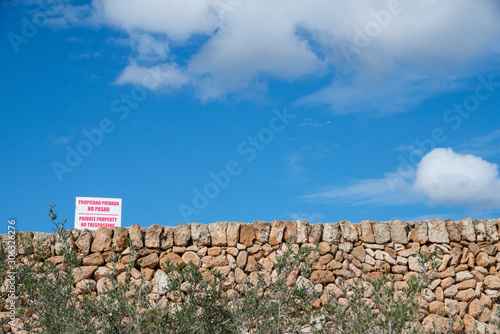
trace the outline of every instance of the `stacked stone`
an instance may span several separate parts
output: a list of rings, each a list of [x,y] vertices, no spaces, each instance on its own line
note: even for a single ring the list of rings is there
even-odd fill
[[[150,298],[164,302],[167,276],[162,269],[167,260],[182,268],[190,261],[201,267],[204,274],[209,276],[209,270],[215,268],[228,279],[223,286],[230,293],[237,291],[247,282],[257,280],[257,273],[262,273],[267,283],[276,279],[275,262],[285,249],[283,242],[290,240],[294,250],[310,245],[315,249],[310,263],[312,272],[308,278],[300,276],[299,272],[292,273],[288,284],[307,284],[323,295],[315,303],[318,308],[324,305],[328,293],[333,292],[341,302],[346,302],[342,287],[352,285],[355,278],[361,276],[364,270],[371,279],[379,276],[382,271],[387,270],[394,275],[396,288],[403,291],[409,278],[421,270],[417,257],[418,253],[437,252],[439,260],[436,276],[422,294],[420,301],[423,327],[430,330],[435,322],[439,327],[448,326],[448,318],[438,315],[446,313],[457,317],[457,330],[464,329],[468,332],[475,329],[482,333],[493,332],[491,323],[499,317],[494,310],[495,302],[500,295],[500,247],[498,230],[499,220],[476,220],[466,219],[459,221],[434,219],[425,221],[409,222],[398,220],[387,222],[364,221],[358,224],[344,221],[338,223],[310,224],[306,221],[255,221],[251,224],[229,222],[181,224],[175,227],[154,225],[145,228],[135,225],[130,227],[100,228],[96,231],[71,229],[71,235],[67,241],[79,254],[82,265],[73,272],[75,292],[82,293],[90,289],[97,294],[105,293],[109,283],[107,276],[115,269],[119,280],[137,282],[143,277],[150,283]],[[59,265],[64,261],[61,252],[63,242],[56,240],[54,234],[23,232],[18,236],[35,243],[49,262]],[[27,248],[22,246],[18,250],[21,261],[26,261]],[[5,305],[0,305],[0,317],[6,316]],[[126,267],[131,261],[136,266],[127,274]]]

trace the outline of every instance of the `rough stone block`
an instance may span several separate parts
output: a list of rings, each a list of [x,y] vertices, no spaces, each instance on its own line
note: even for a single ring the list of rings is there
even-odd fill
[[[209,224],[208,225],[212,241],[212,246],[226,246],[227,244],[227,237],[226,233],[227,229],[227,222],[218,222]]]
[[[191,237],[194,245],[201,246],[207,246],[211,245],[211,235],[209,231],[209,227],[207,225],[199,223],[192,223],[191,226]]]
[[[372,226],[374,233],[375,238],[375,242],[378,244],[384,244],[390,241],[391,240],[390,227],[389,223],[385,222],[372,222]]]
[[[390,232],[392,240],[392,242],[402,244],[407,244],[409,241],[408,234],[409,230],[409,226],[407,222],[399,220],[395,220],[390,223]]]

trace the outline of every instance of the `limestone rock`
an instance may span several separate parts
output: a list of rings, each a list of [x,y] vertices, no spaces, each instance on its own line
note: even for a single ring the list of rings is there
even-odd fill
[[[489,297],[489,298],[494,299],[500,298],[500,292],[498,290],[486,289],[485,291],[484,289],[484,294]]]
[[[462,271],[457,273],[456,274],[456,280],[457,282],[461,282],[467,280],[475,278],[473,277],[475,276],[471,273],[467,271]]]
[[[199,256],[196,253],[189,251],[187,252],[186,252],[182,255],[182,259],[186,264],[190,262],[190,261],[194,263],[195,265],[199,266],[200,264],[200,260]]]
[[[340,224],[341,229],[343,236],[346,241],[354,243],[355,242],[359,239],[358,231],[356,227],[352,222],[344,220]]]
[[[168,262],[172,263],[174,266],[179,268],[180,269],[184,268],[186,264],[178,254],[171,252],[161,257],[160,262],[160,268],[164,268],[162,267]]]
[[[256,240],[262,243],[263,244],[268,242],[271,230],[271,224],[270,222],[260,221],[254,221],[252,224],[253,230],[254,228],[255,236]]]
[[[308,242],[308,235],[310,226],[307,220],[297,220],[297,244],[303,244]]]
[[[490,275],[486,277],[485,276],[484,282],[485,288],[488,289],[492,290],[496,290],[500,289],[500,277],[499,277],[495,275]]]
[[[236,247],[230,247],[226,249],[226,253],[232,255],[234,257],[236,257],[238,255],[239,251]],[[264,255],[266,256],[269,254]]]
[[[98,281],[102,278],[103,278],[107,277],[113,273],[113,270],[106,267],[99,267],[95,270],[94,275],[94,277],[96,281]]]
[[[498,220],[492,219],[490,219],[485,222],[487,236],[488,237],[488,241],[495,241],[493,242],[499,241],[498,224]]]
[[[411,271],[414,271],[419,272],[423,269],[421,265],[420,265],[418,261],[418,257],[416,256],[412,256],[408,258],[408,266]]]
[[[342,235],[340,231],[340,224],[338,223],[325,223],[323,228],[323,241],[331,245],[334,244],[339,244],[341,240]]]
[[[478,254],[480,252],[480,248],[476,243],[472,242],[471,244],[470,242],[468,249],[469,247],[469,250],[474,256]]]
[[[72,272],[74,279],[74,283],[77,283],[84,279],[87,279],[91,277],[94,272],[98,267],[96,266],[81,266],[73,269]]]
[[[169,287],[168,284],[168,277],[166,273],[162,270],[157,270],[152,281],[153,291],[153,293],[157,293],[160,295],[164,295]]]
[[[145,246],[148,248],[160,248],[161,242],[161,238],[164,229],[162,225],[157,224],[153,224],[146,228],[145,239]]]
[[[441,260],[441,264],[439,266],[437,270],[440,272],[441,271],[445,270],[449,263],[449,262],[452,258],[452,256],[448,254],[445,254]]]
[[[159,259],[157,254],[156,253],[152,253],[148,255],[137,260],[137,264],[142,268],[147,268],[154,269],[159,262]]]
[[[375,242],[375,238],[371,222],[367,220],[360,222],[361,228],[361,234],[360,238],[363,242],[368,243],[373,243]]]
[[[314,283],[320,283],[327,284],[335,282],[335,275],[330,271],[320,270],[316,270],[312,272],[310,277],[310,281]]]
[[[311,231],[308,238],[308,242],[311,243],[315,244],[320,242],[321,240],[323,229],[323,224],[319,223],[318,223],[311,225]]]
[[[458,292],[455,296],[455,299],[459,301],[468,301],[475,297],[475,293],[474,289],[468,289],[466,290],[462,290]]]
[[[162,237],[161,238],[161,244],[160,246],[162,250],[165,250],[173,247],[174,243],[174,228],[170,226],[166,226],[165,228],[164,226],[164,232]]]
[[[353,248],[353,244],[349,242],[343,242],[345,243],[341,243],[338,248],[345,253],[350,253],[350,252]]]
[[[104,294],[108,292],[112,289],[112,281],[107,277],[105,277],[97,282],[96,287],[98,294]]]
[[[391,269],[392,273],[397,274],[404,274],[408,271],[408,267],[405,265],[393,265]]]
[[[241,284],[241,283],[245,283],[247,279],[247,276],[244,271],[240,268],[236,268],[235,271],[235,277],[236,283]]]
[[[324,288],[325,294],[323,295],[325,298],[325,302],[328,295],[330,293],[336,297],[337,298],[344,297],[344,293],[342,289],[339,288],[336,284],[332,283],[330,283]]]
[[[83,258],[82,263],[85,266],[100,266],[104,264],[105,262],[101,254],[99,253],[93,253]]]
[[[422,244],[426,243],[428,240],[428,226],[427,221],[417,221],[413,230],[412,229],[411,237],[412,241],[421,243]]]
[[[187,246],[188,243],[191,238],[191,231],[190,226],[184,223],[181,223],[175,227],[174,230],[174,245],[177,246]]]
[[[77,283],[76,284],[76,288],[80,289],[83,291],[89,292],[92,291],[96,291],[96,283],[94,280],[90,279],[84,279]]]
[[[129,240],[128,242],[129,235],[127,229],[124,227],[116,227],[114,228],[112,245],[114,247],[116,251],[120,252],[124,250],[128,247],[129,247]]]
[[[130,227],[129,231],[130,243],[131,247],[138,249],[142,248],[144,244],[143,241],[143,233],[141,228],[139,224],[135,224]]]
[[[463,239],[470,242],[474,242],[476,241],[476,237],[474,225],[471,218],[467,218],[465,219],[464,219],[460,222],[461,226],[461,232]]]
[[[204,224],[198,223],[192,223],[191,226],[191,234],[192,240],[194,245],[201,246],[207,246],[211,245],[211,237],[208,226]]]
[[[362,246],[358,246],[354,248],[353,249],[351,253],[353,256],[361,262],[365,262],[366,257],[366,253],[364,247]]]
[[[259,263],[258,265],[258,263],[254,257],[255,256],[249,256],[247,262],[245,269],[246,272],[253,272],[258,270]]]
[[[81,255],[88,255],[91,249],[92,235],[90,231],[86,229],[85,229],[81,231],[80,235],[75,243],[78,248]]]
[[[64,259],[64,256],[60,255],[58,256],[53,256],[47,259],[46,260],[46,261],[56,265],[62,263]]]
[[[297,223],[294,221],[286,221],[284,222],[285,226],[284,239],[285,242],[294,240],[293,241],[295,244],[297,241]],[[292,238],[293,236],[293,240]]]
[[[428,308],[429,306],[429,312],[432,314],[440,314],[444,313],[445,309],[445,305],[443,302],[439,301],[436,300],[429,303]]]
[[[238,267],[241,268],[245,268],[245,267],[247,263],[248,257],[248,253],[245,251],[240,251],[237,257],[236,262]]]
[[[486,240],[486,228],[482,220],[473,220],[474,227],[476,234],[476,241],[478,242],[482,242]]]
[[[372,226],[374,233],[375,238],[375,242],[378,244],[384,244],[390,241],[391,240],[390,227],[388,223],[386,222],[372,222]]]
[[[447,332],[447,331],[449,327],[449,320],[447,317],[439,316],[435,314],[431,314],[424,318],[424,319],[422,323],[422,326],[425,332],[425,333],[436,332]]]
[[[443,279],[449,277],[455,277],[456,273],[455,271],[455,267],[449,267],[439,273],[439,278]]]
[[[226,246],[227,244],[226,229],[227,231],[227,222],[218,222],[209,224],[208,225],[212,241],[212,246]]]
[[[220,247],[210,247],[212,248],[208,248],[207,254],[209,255],[207,256],[216,256],[220,255],[222,251]]]
[[[463,290],[471,288],[476,288],[476,283],[478,282],[474,279],[467,279],[469,280],[465,280],[458,283],[456,285],[459,290]]]
[[[107,268],[112,269],[114,274],[116,275],[120,275],[121,273],[125,272],[127,268],[126,268],[125,264],[121,263],[107,263],[106,266]]]
[[[145,280],[150,281],[154,278],[155,272],[155,270],[148,268],[141,268],[141,275]]]
[[[55,242],[55,235],[51,233],[39,232],[34,232],[33,235],[33,244],[37,246],[38,250],[42,252],[42,254],[43,252],[45,257],[49,257],[52,255],[51,252],[51,246],[53,246]]]
[[[240,235],[239,242],[244,245],[248,247],[252,245],[255,238],[255,232],[253,227],[249,224],[241,224],[240,227]]]
[[[476,257],[475,259],[476,265],[480,267],[486,268],[488,267],[490,263],[488,254],[484,252],[480,252]]]
[[[449,237],[445,222],[441,219],[431,219],[428,223],[428,231],[429,241],[433,243],[449,243]]]
[[[450,219],[449,218],[446,222],[446,228],[448,232],[450,240],[450,241],[455,242],[460,242],[461,240],[461,231],[460,224]]]
[[[435,295],[433,291],[427,288],[424,288],[421,293],[421,295],[428,303],[433,301],[434,299],[435,301]]]
[[[73,250],[77,249],[73,235],[70,233],[66,233],[67,237],[65,241],[61,239],[65,237],[60,237],[56,235],[55,240],[55,255],[62,255],[64,249]],[[30,232],[18,232],[18,251],[20,255],[31,253],[28,248],[32,248],[26,246],[32,243],[32,238],[26,237],[26,234],[30,233],[32,237],[33,234]],[[29,243],[25,242],[29,240]]]
[[[468,314],[465,314],[463,320],[465,327],[466,334],[467,333],[473,333],[476,328],[476,324],[477,322],[475,318],[474,320],[474,317]]]
[[[187,248],[183,246],[173,246],[172,251],[173,252],[177,254],[183,254],[186,250]]]
[[[444,290],[444,296],[448,298],[452,298],[457,295],[457,294],[459,291],[457,286],[455,285],[453,285]]]
[[[220,256],[212,257],[208,263],[207,268],[211,268],[227,266],[228,265],[228,261],[226,256],[224,255],[218,255]]]
[[[234,247],[238,244],[239,240],[240,224],[239,222],[228,222],[227,229],[227,243],[229,247]]]
[[[392,242],[402,244],[407,244],[409,241],[408,237],[409,227],[408,223],[405,221],[397,220],[390,222],[390,232],[392,240]]]
[[[269,239],[269,244],[273,246],[273,245],[277,245],[281,243],[282,242],[285,229],[285,225],[284,222],[278,220],[274,220],[271,225],[271,229]]]
[[[468,313],[472,316],[476,318],[478,318],[482,313],[485,307],[485,305],[477,298],[475,298],[470,304],[468,309],[469,311]]]
[[[459,309],[460,310],[458,301],[451,299],[445,299],[445,311],[449,314],[453,315],[457,315],[459,313]]]

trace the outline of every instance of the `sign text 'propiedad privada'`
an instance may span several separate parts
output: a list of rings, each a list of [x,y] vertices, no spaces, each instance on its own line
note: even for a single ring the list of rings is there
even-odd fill
[[[111,227],[121,226],[121,217],[122,199],[112,198],[102,198],[80,197],[76,197],[75,218],[75,228],[81,229],[97,230],[100,226],[113,228]]]

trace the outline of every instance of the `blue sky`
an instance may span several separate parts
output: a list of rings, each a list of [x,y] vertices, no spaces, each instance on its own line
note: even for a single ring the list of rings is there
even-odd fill
[[[500,5],[494,0],[468,1],[351,0],[346,2],[281,0],[127,1],[110,0],[37,2],[33,0],[0,4],[0,69],[2,74],[0,194],[1,232],[6,233],[8,218],[16,218],[18,230],[52,231],[47,205],[56,203],[60,218],[68,218],[68,227],[73,227],[75,196],[123,198],[122,225],[176,225],[182,222],[198,222],[308,219],[313,222],[443,218],[498,218],[500,214],[500,115]]]

